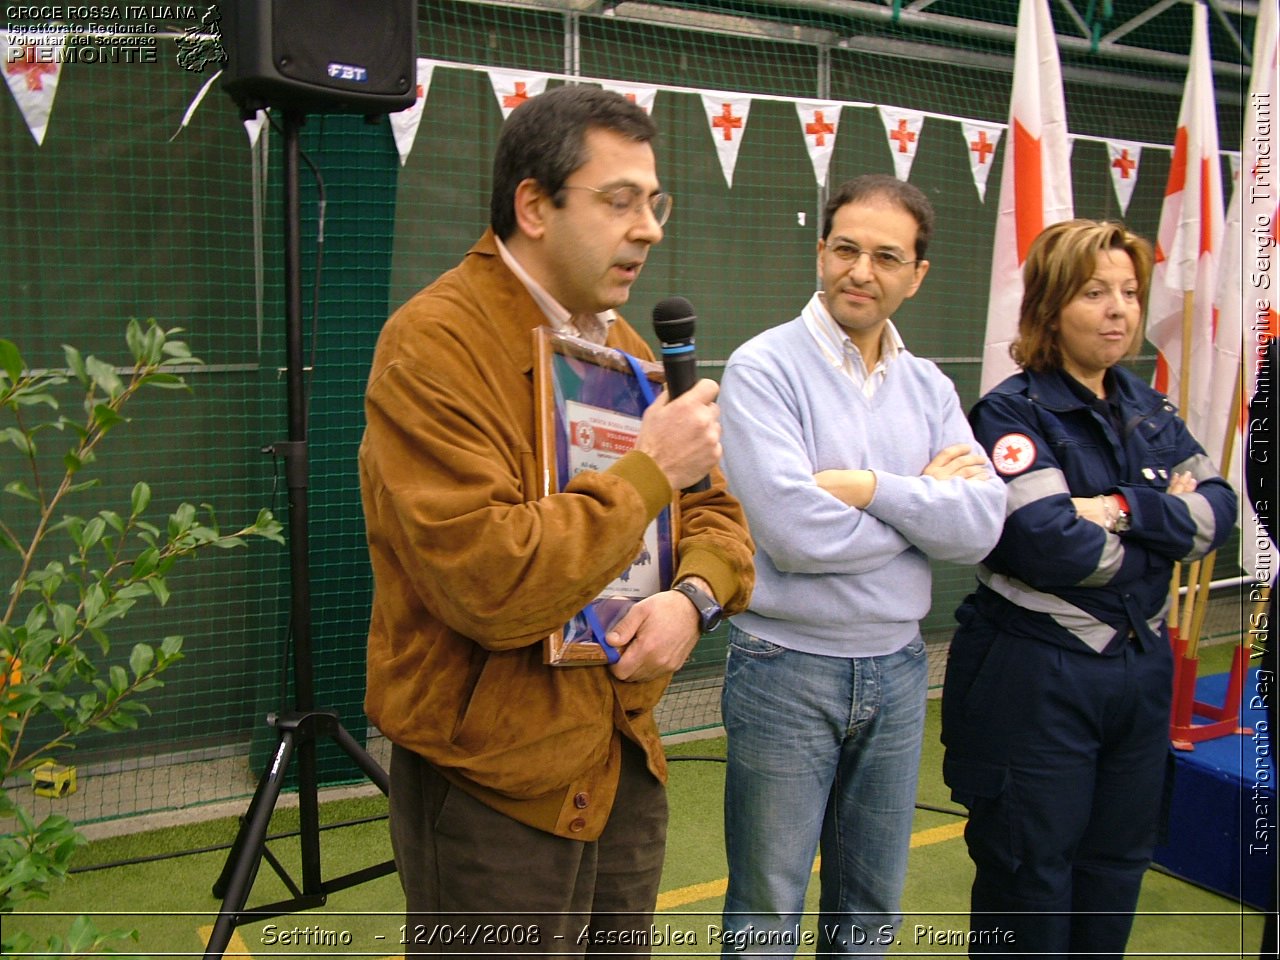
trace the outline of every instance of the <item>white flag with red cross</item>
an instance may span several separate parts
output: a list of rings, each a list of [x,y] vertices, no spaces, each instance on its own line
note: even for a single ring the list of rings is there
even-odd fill
[[[961,128],[966,144],[974,184],[981,201],[985,203],[985,194],[990,172],[993,166],[994,155],[1004,129],[1002,125],[977,121],[961,120]]]
[[[1126,215],[1138,177],[1142,145],[1133,142],[1118,140],[1108,140],[1106,144],[1112,185],[1120,207],[1121,215]]]
[[[605,81],[600,84],[605,89],[618,93],[642,108],[646,114],[651,115],[656,98],[657,86],[628,83],[617,81]]]
[[[826,184],[841,112],[841,103],[824,101],[820,102],[796,102],[796,108],[800,124],[817,183],[820,188]]]
[[[1154,386],[1178,404],[1184,422],[1207,449],[1211,360],[1214,324],[1213,305],[1224,225],[1221,173],[1206,10],[1202,4],[1194,5],[1190,61],[1178,121],[1174,148],[1157,235],[1155,263],[1148,309],[1148,339],[1158,349]],[[1189,349],[1184,351],[1184,330]]]
[[[918,148],[924,117],[922,112],[887,106],[878,106],[878,111],[885,129],[894,164],[896,178],[907,182]]]
[[[38,145],[42,145],[46,134],[63,65],[61,53],[67,38],[67,33],[52,33],[0,31],[0,59],[7,84],[32,135]]]
[[[508,117],[513,110],[527,100],[540,94],[545,91],[549,79],[547,75],[524,71],[491,69],[487,71],[504,120]]]
[[[1020,0],[1016,39],[1013,84],[1008,129],[1010,136],[1004,155],[994,247],[980,390],[985,393],[1017,370],[1007,350],[1015,338],[1023,290],[1022,267],[1031,244],[1045,227],[1073,216],[1069,142],[1058,52],[1047,0]]]
[[[398,112],[389,114],[390,123],[402,166],[406,163],[415,141],[436,62],[423,58],[417,58],[416,97],[412,105]]]
[[[737,160],[751,105],[751,99],[745,95],[718,93],[702,93],[701,96],[710,131],[727,185],[731,188]]]
[[[1231,455],[1219,468],[1240,494],[1240,567],[1250,576],[1265,581],[1273,575],[1273,565],[1263,564],[1259,542],[1266,539],[1245,481],[1246,441],[1250,427],[1259,426],[1254,443],[1276,436],[1274,424],[1252,424],[1248,417],[1248,403],[1256,392],[1269,341],[1280,335],[1273,284],[1263,287],[1267,275],[1255,269],[1245,270],[1244,265],[1271,261],[1280,244],[1280,199],[1275,188],[1273,141],[1260,134],[1274,125],[1274,106],[1280,99],[1280,14],[1275,0],[1264,0],[1258,6],[1252,62],[1252,73],[1245,107],[1241,164],[1233,166],[1233,193],[1226,220],[1215,303],[1216,314],[1209,417],[1211,430],[1220,426],[1233,432]],[[1225,446],[1226,432],[1211,433],[1205,449],[1217,463]],[[1275,457],[1278,451],[1261,444],[1262,456]],[[1234,407],[1237,384],[1241,390],[1239,410]]]

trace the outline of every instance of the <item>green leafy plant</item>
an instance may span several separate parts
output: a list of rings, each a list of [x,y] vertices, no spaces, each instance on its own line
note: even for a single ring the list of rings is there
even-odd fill
[[[0,601],[0,784],[11,784],[74,745],[77,736],[93,729],[114,732],[133,730],[150,710],[137,696],[163,685],[160,676],[183,657],[181,635],[134,643],[126,658],[113,654],[108,630],[142,600],[164,605],[171,599],[167,578],[178,562],[208,548],[236,549],[255,536],[282,543],[281,526],[266,509],[252,523],[230,534],[221,531],[210,505],[180,504],[161,527],[147,520],[151,489],[142,481],[134,485],[126,511],[102,510],[87,518],[66,512],[74,495],[100,483],[88,475],[106,435],[130,422],[123,410],[144,389],[188,389],[180,371],[202,363],[176,335],[182,331],[132,320],[125,335],[134,365],[125,371],[64,345],[67,370],[29,371],[16,345],[0,338],[0,449],[12,448],[0,463],[7,474],[16,458],[16,476],[5,477],[0,512],[0,571],[14,570],[8,593]],[[85,841],[68,817],[53,814],[37,822],[8,788],[0,790],[0,857],[0,917],[27,901],[46,897],[66,877],[73,854]],[[72,955],[102,952],[110,942],[137,935],[122,932],[100,933],[88,918],[80,917],[64,938],[50,938],[48,948]],[[14,952],[32,945],[29,935],[0,935],[0,947]],[[58,397],[67,391],[83,395],[81,410],[65,415]]]

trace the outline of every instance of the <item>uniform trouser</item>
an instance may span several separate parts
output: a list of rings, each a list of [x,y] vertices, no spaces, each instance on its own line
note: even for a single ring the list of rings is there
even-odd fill
[[[944,775],[955,799],[970,809],[965,837],[976,871],[971,897],[971,956],[998,953],[1052,957],[1123,957],[1144,873],[1149,865],[1163,813],[1170,759],[1168,738],[1172,661],[1167,641],[1143,649],[1132,639],[1117,656],[1103,656],[1005,632],[969,608],[972,615],[953,638],[943,696]]]
[[[581,957],[603,953],[649,956],[647,943],[663,865],[667,819],[666,788],[649,772],[642,750],[624,739],[619,789],[606,829],[598,840],[586,842],[559,837],[520,823],[484,805],[444,778],[431,764],[412,752],[394,745],[391,760],[390,822],[393,852],[406,899],[406,956],[477,953],[508,957],[537,956]]]

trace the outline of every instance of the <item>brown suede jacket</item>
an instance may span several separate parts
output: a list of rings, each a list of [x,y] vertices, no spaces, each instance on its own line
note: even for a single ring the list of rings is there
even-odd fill
[[[423,756],[459,786],[497,810],[539,829],[584,841],[598,838],[608,818],[617,786],[622,735],[644,748],[652,773],[665,782],[667,768],[652,711],[668,682],[621,683],[604,667],[551,667],[543,664],[543,639],[577,613],[635,558],[646,527],[673,495],[668,482],[650,457],[633,450],[604,472],[580,472],[563,493],[540,498],[535,456],[532,331],[546,320],[526,289],[502,261],[488,230],[460,263],[392,315],[379,337],[366,394],[366,426],[358,462],[375,589],[368,645],[366,712],[390,740]],[[743,513],[716,472],[710,492],[682,496],[677,575],[704,577],[729,614],[745,609],[753,585],[752,546]],[[621,319],[611,325],[608,343],[640,357],[653,358],[643,339]]]

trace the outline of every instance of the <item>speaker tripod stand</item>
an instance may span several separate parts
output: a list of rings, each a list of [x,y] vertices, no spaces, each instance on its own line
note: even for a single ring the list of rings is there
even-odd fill
[[[273,450],[284,458],[288,496],[291,599],[290,616],[293,637],[294,709],[267,718],[279,735],[275,751],[261,777],[222,872],[212,891],[224,901],[204,955],[205,960],[221,960],[237,925],[323,906],[329,894],[395,872],[392,860],[327,880],[322,879],[319,834],[316,741],[324,736],[332,739],[385,795],[389,789],[388,775],[342,726],[335,712],[316,708],[312,659],[307,497],[308,477],[307,412],[303,357],[299,193],[299,131],[304,119],[301,113],[287,110],[283,116],[285,197],[284,272],[286,305],[288,442],[274,444]],[[300,888],[265,845],[269,823],[285,782],[287,769],[297,759],[302,880]],[[244,908],[262,860],[266,859],[293,895],[289,899],[250,909]]]

